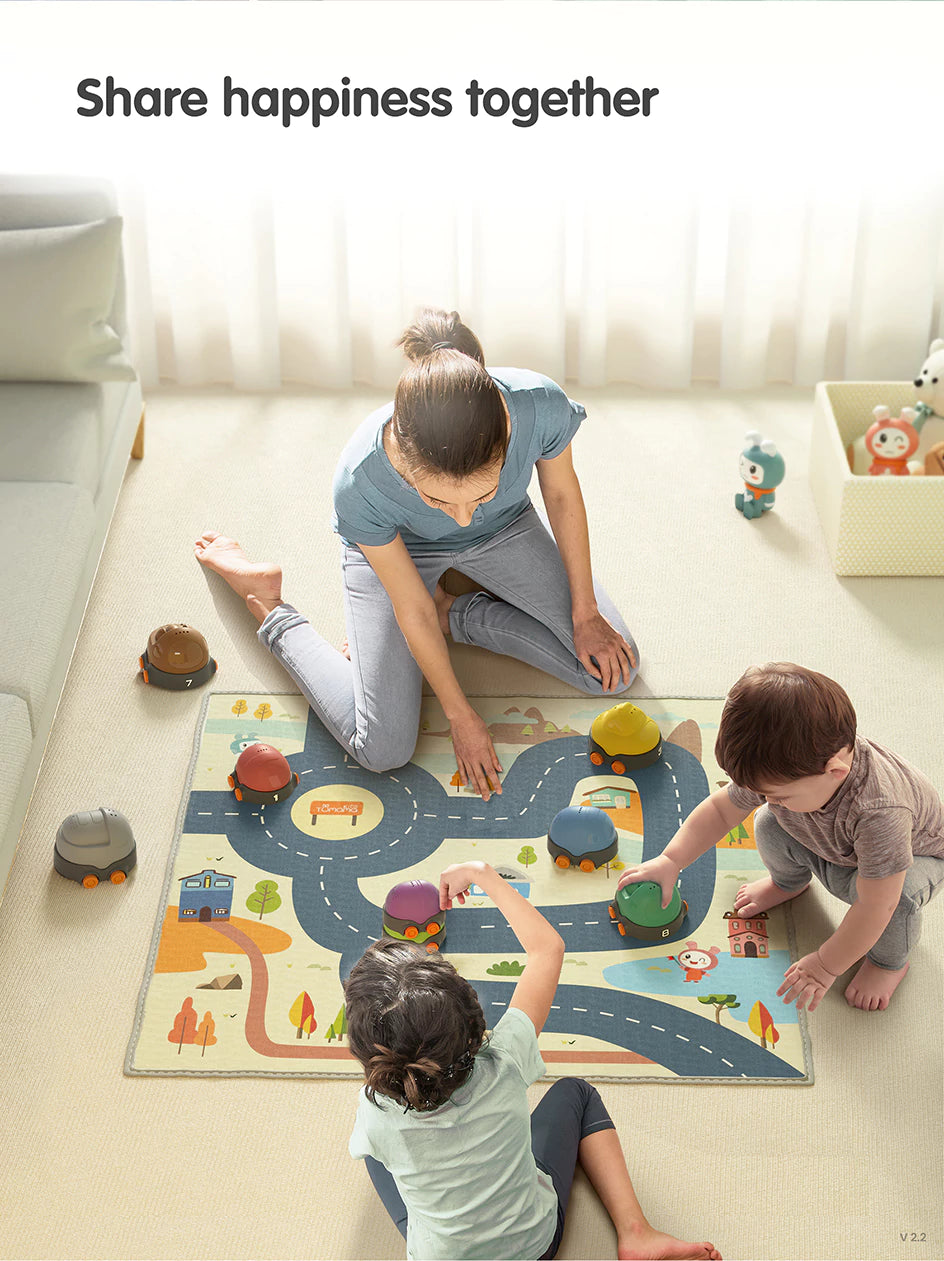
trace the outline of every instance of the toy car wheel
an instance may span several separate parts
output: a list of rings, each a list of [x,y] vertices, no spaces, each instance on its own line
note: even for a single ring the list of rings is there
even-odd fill
[[[624,763],[618,760],[611,763],[611,768],[615,774],[623,774],[626,768]]]
[[[418,936],[418,931],[419,931],[416,927],[411,925],[407,928],[404,933],[405,937],[412,940]]]
[[[591,859],[583,859],[579,864],[580,869],[585,872],[591,872],[595,870],[595,865]]]
[[[300,781],[299,782],[299,777],[298,773],[293,773],[294,784],[297,786]]]
[[[426,943],[426,950],[430,953],[439,951],[439,943],[432,941]]]
[[[565,855],[561,854],[556,857],[555,862],[560,868],[565,869],[570,868],[570,859]]]
[[[83,877],[82,882],[81,882],[84,887],[89,889],[94,888],[99,884],[98,877],[90,873]]]
[[[116,870],[111,873],[109,878],[111,882],[116,885],[123,883],[126,879],[126,873],[120,870]]]
[[[617,914],[615,909],[611,904],[608,908],[610,918],[615,920]]]
[[[621,922],[618,926],[619,932],[621,936],[626,936],[626,928]]]
[[[143,680],[146,684],[149,682],[149,677],[147,669],[144,669],[142,674]]]
[[[603,764],[604,758],[599,752],[594,751],[590,755],[590,760],[592,764],[599,766]]]
[[[138,667],[143,670],[145,667],[143,656],[139,656],[138,661]]]
[[[442,929],[438,922],[432,921],[426,927],[426,932],[430,934],[436,934]]]
[[[227,776],[227,783],[230,789],[235,788],[235,782],[233,777],[231,774]]]
[[[236,800],[241,802],[243,799],[243,794],[241,788],[237,786],[234,790],[234,794],[236,798]]]

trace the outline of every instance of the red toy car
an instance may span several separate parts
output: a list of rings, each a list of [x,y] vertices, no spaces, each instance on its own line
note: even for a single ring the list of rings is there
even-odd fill
[[[228,777],[228,784],[232,788],[238,801],[246,800],[258,804],[272,804],[289,799],[299,781],[299,775],[292,771],[284,755],[273,747],[263,743],[255,743],[248,746],[238,757],[233,773]]]

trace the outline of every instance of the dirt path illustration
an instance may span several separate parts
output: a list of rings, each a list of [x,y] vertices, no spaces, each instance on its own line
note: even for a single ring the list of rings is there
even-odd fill
[[[265,956],[250,936],[230,923],[219,922],[212,925],[213,929],[233,942],[248,958],[251,970],[251,985],[245,1027],[246,1040],[249,1046],[260,1055],[276,1058],[303,1059],[348,1059],[355,1063],[347,1047],[321,1047],[296,1043],[282,1044],[273,1042],[266,1033],[265,1016],[269,982],[267,965]]]

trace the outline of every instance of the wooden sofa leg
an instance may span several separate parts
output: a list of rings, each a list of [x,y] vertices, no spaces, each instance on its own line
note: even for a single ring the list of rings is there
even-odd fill
[[[131,457],[139,460],[143,458],[144,452],[145,416],[145,409],[143,407],[139,423],[131,450]]]

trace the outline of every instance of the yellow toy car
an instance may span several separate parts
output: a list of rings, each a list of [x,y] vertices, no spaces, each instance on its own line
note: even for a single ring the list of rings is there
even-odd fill
[[[631,702],[624,702],[602,712],[592,721],[589,739],[589,757],[594,766],[603,767],[619,775],[636,768],[646,767],[658,761],[662,753],[662,740],[659,728],[655,721]]]

